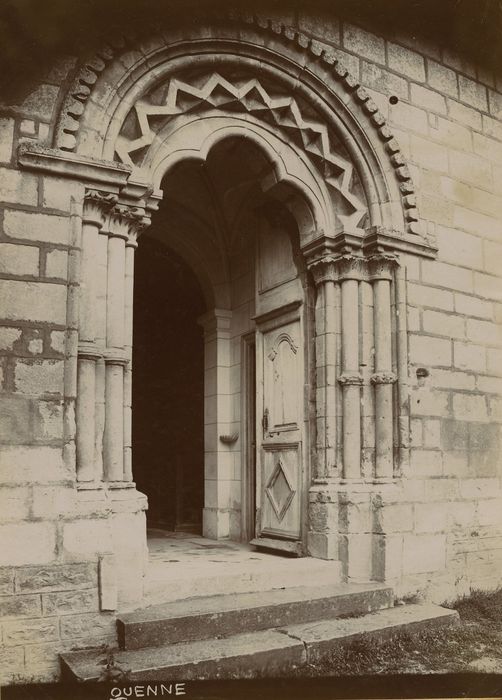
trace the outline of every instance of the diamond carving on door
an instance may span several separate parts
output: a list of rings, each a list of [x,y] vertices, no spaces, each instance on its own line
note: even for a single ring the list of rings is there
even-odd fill
[[[279,458],[265,491],[279,520],[282,521],[284,515],[294,496],[296,491],[292,486],[286,471],[284,469],[281,459]]]

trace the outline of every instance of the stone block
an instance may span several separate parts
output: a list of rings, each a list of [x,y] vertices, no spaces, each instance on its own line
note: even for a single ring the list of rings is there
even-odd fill
[[[14,570],[10,567],[6,568],[0,568],[0,595],[6,595],[14,593]]]
[[[464,394],[453,394],[453,415],[460,420],[475,421],[484,421],[488,420],[486,400],[484,396]]]
[[[496,396],[490,397],[488,399],[490,414],[493,420],[498,421],[502,421],[502,397]]]
[[[404,574],[412,574],[441,571],[446,567],[446,539],[445,535],[439,534],[424,534],[422,535],[405,535],[403,549],[403,570]]]
[[[482,128],[482,123],[481,114],[477,111],[452,99],[447,99],[447,103],[449,116],[453,119],[467,126],[480,131]]]
[[[466,478],[472,476],[469,464],[469,450],[454,449],[443,454],[443,475],[447,477]]]
[[[502,162],[502,145],[499,141],[481,134],[475,133],[473,135],[473,144],[475,153],[488,160],[492,160],[498,163]]]
[[[50,122],[56,105],[58,101],[59,88],[53,85],[45,84],[39,84],[34,91],[29,94],[22,102],[21,107],[23,113],[31,116],[32,118],[44,120]]]
[[[399,534],[384,534],[373,536],[373,554],[372,558],[373,570],[373,578],[380,581],[391,581],[400,578],[402,574],[403,540],[403,536]]]
[[[19,679],[25,677],[24,649],[21,645],[16,647],[0,647],[0,684],[5,685],[19,681]]]
[[[489,238],[494,238],[498,240],[502,238],[502,222],[496,218],[464,208],[457,204],[454,211],[454,225],[476,234],[480,236],[484,235]]]
[[[435,501],[439,500],[441,501],[458,499],[459,493],[459,481],[455,478],[448,477],[444,478],[428,479],[424,481],[424,490],[425,502]]]
[[[465,501],[467,502],[452,502],[447,505],[448,523],[449,528],[453,529],[466,528],[475,526],[478,524],[477,515],[477,504],[474,502]]]
[[[410,464],[411,470],[416,477],[436,477],[442,475],[442,453],[438,450],[422,449],[412,448],[410,456]]]
[[[0,329],[0,350],[5,350],[9,351],[12,350],[15,342],[20,339],[22,333],[21,329],[15,328],[11,328],[3,325]]]
[[[502,379],[490,376],[488,377],[478,376],[476,386],[478,390],[483,393],[494,393],[502,396]]]
[[[68,255],[67,251],[61,250],[55,250],[47,253],[46,260],[45,276],[55,278],[66,279],[68,275]]]
[[[468,449],[469,433],[469,423],[456,420],[448,419],[441,422],[441,445],[446,450],[464,450]]]
[[[374,520],[373,524],[374,532],[385,534],[392,533],[399,533],[412,530],[413,524],[413,512],[411,504],[386,504],[374,509]]]
[[[445,290],[418,284],[410,283],[407,285],[408,303],[419,306],[435,308],[453,312],[454,302],[453,293]]]
[[[428,136],[428,119],[427,112],[415,106],[400,101],[396,104],[390,106],[389,113],[390,122],[401,128],[405,125],[407,129],[422,135]]]
[[[500,121],[486,115],[483,115],[482,120],[484,133],[492,137],[502,141],[502,124]]]
[[[473,276],[472,271],[468,269],[464,269],[438,261],[422,260],[422,279],[426,284],[437,285],[451,289],[468,293],[473,293]]]
[[[33,437],[31,433],[30,416],[31,418],[31,403],[28,399],[21,397],[9,395],[5,395],[0,402],[0,442],[11,444],[20,444],[32,441]],[[0,473],[0,482],[5,478],[4,473]],[[2,457],[0,454],[0,461]]]
[[[412,419],[410,423],[411,435],[411,447],[421,447],[423,444],[423,425],[421,419]]]
[[[460,100],[479,110],[488,111],[488,103],[487,90],[485,86],[460,74],[458,77],[459,83],[459,92]]]
[[[404,79],[370,62],[363,61],[361,69],[361,80],[363,85],[386,94],[387,95],[394,95],[401,99],[408,100],[408,84]]]
[[[419,85],[411,84],[411,101],[415,104],[427,109],[433,113],[442,114],[447,114],[446,102],[445,98],[439,93]]]
[[[64,366],[63,360],[22,359],[18,359],[15,368],[14,379],[17,392],[24,394],[35,396],[48,393],[53,394],[63,394]]]
[[[413,334],[410,338],[410,361],[415,364],[419,364],[429,366],[450,366],[452,354],[451,347],[451,341],[430,336],[418,335]]]
[[[495,478],[474,478],[461,480],[459,484],[461,498],[466,499],[484,499],[497,497],[500,493],[499,479]]]
[[[497,324],[492,321],[479,320],[471,319],[467,319],[467,336],[470,338],[475,338],[478,342],[487,344],[488,345],[500,345],[502,341],[502,328]]]
[[[16,204],[36,206],[38,202],[38,181],[35,175],[28,173],[6,168],[0,168],[0,202]]]
[[[70,218],[61,216],[44,214],[36,212],[28,212],[17,210],[12,210],[6,209],[4,216],[4,232],[6,236],[21,240],[32,241],[37,241],[62,245],[69,245],[71,228],[71,222]]]
[[[448,172],[448,153],[446,148],[431,141],[411,134],[411,159],[418,164],[424,167],[443,172]]]
[[[482,526],[502,526],[502,498],[495,498],[484,501],[478,510],[478,514],[479,524]],[[499,566],[501,562],[499,560]]]
[[[429,59],[427,61],[428,82],[431,87],[443,93],[455,98],[458,98],[458,91],[457,74],[452,70],[440,64],[433,60]]]
[[[331,13],[318,10],[314,13],[302,10],[299,10],[298,23],[300,30],[310,35],[324,40],[332,44],[338,45],[340,42],[340,23]]]
[[[105,638],[116,635],[115,616],[111,614],[99,614],[92,613],[88,614],[80,614],[63,616],[60,621],[62,639],[80,639],[93,640]]]
[[[493,303],[475,297],[457,293],[455,296],[455,311],[459,314],[467,316],[483,318],[487,319],[493,317]],[[501,248],[501,256],[502,254],[502,246]],[[485,243],[485,251],[486,249],[486,242]]]
[[[57,353],[64,354],[66,347],[66,335],[65,331],[52,331],[50,335],[50,346],[51,350]]]
[[[22,593],[39,593],[88,589],[97,587],[97,566],[92,563],[76,563],[74,564],[55,564],[50,566],[24,567],[16,571],[16,590]]]
[[[486,371],[486,351],[484,347],[479,345],[475,345],[471,343],[454,342],[453,347],[453,362],[455,367],[473,372],[480,371]]]
[[[34,518],[54,519],[67,514],[71,514],[75,512],[76,500],[76,494],[75,489],[71,486],[49,485],[51,486],[38,485],[34,485],[32,493],[32,513]]]
[[[474,292],[480,296],[498,301],[502,301],[502,287],[500,283],[500,278],[487,274],[474,272]]]
[[[440,435],[441,429],[441,425],[442,421],[437,419],[426,419],[423,423],[423,434],[424,446],[428,448],[439,448],[441,443]]]
[[[106,551],[110,550],[110,537],[109,524],[106,519],[80,519],[73,522],[66,522],[63,527],[63,546],[66,557],[94,558],[97,551]]]
[[[0,483],[7,484],[18,484],[24,482],[45,482],[58,481],[69,476],[65,471],[62,461],[62,452],[61,447],[47,446],[2,445],[0,451]],[[16,419],[25,419],[29,428],[29,411],[24,414],[18,411]],[[29,402],[18,399],[12,402],[26,406]],[[0,411],[7,403],[7,399],[3,399],[0,403]],[[14,420],[7,424],[17,430],[17,424]],[[0,421],[0,426],[6,424],[1,416]],[[12,434],[9,435],[12,441]]]
[[[14,127],[15,123],[14,119],[8,118],[0,118],[0,162],[5,163],[10,163],[12,156],[13,141],[14,135]]]
[[[44,440],[57,439],[63,440],[63,405],[61,400],[51,401],[39,401],[34,403],[33,418],[33,433],[35,438]]]
[[[424,59],[420,54],[388,41],[388,64],[391,69],[419,82],[425,82],[425,64]]]
[[[57,618],[48,618],[46,619],[39,619],[9,620],[4,622],[3,627],[3,641],[6,646],[14,646],[23,644],[40,643],[58,640],[59,636]]]
[[[66,321],[66,286],[59,284],[29,282],[14,280],[0,280],[0,318],[12,321],[22,320],[26,321],[54,323],[64,325]]]
[[[483,260],[482,239],[478,237],[460,231],[456,229],[440,226],[436,226],[436,233],[437,244],[439,248],[439,255],[441,259],[447,262],[462,266],[471,267],[483,270]]]
[[[33,618],[40,617],[42,613],[40,595],[10,595],[0,597],[0,618],[10,618],[29,617]]]
[[[487,369],[490,374],[495,374],[502,377],[502,350],[498,350],[489,348],[487,351]]]
[[[414,509],[414,525],[416,533],[439,533],[447,530],[448,520],[448,504],[437,502],[427,504],[415,504]]]
[[[28,486],[20,487],[8,487],[4,486],[0,491],[0,522],[4,522],[14,520],[22,520],[28,518],[30,511],[30,492]]]
[[[423,323],[423,331],[436,335],[442,335],[450,337],[465,338],[465,323],[464,319],[452,314],[448,314],[441,312],[429,310],[425,310],[422,315]]]
[[[377,63],[385,64],[385,43],[383,39],[354,25],[348,23],[344,23],[343,28],[343,44],[346,49],[352,52]]]
[[[489,108],[490,114],[498,120],[502,120],[502,95],[500,92],[496,92],[492,90],[488,90],[489,102]]]
[[[43,207],[69,213],[71,213],[73,202],[80,202],[84,193],[81,183],[71,181],[65,178],[51,177],[45,176],[42,181],[42,203]]]
[[[43,522],[20,522],[0,525],[0,567],[9,565],[16,566],[30,564],[38,564],[50,562],[55,559],[56,539],[55,524]]]
[[[502,258],[502,245],[491,241],[485,240],[484,243],[484,270],[497,276],[500,272],[500,261]]]
[[[431,375],[431,385],[437,388],[458,389],[472,390],[475,389],[476,381],[474,376],[465,372],[449,370],[434,369]]]
[[[76,591],[68,591],[42,594],[42,607],[44,616],[64,615],[69,614],[87,612],[97,612],[99,608],[97,590],[93,589]]]
[[[117,609],[118,597],[117,574],[116,558],[114,554],[105,554],[100,557],[98,570],[99,572],[99,609],[102,611],[112,611]]]
[[[410,412],[412,416],[445,416],[448,412],[448,393],[443,391],[433,390],[425,387],[411,391],[410,404]]]

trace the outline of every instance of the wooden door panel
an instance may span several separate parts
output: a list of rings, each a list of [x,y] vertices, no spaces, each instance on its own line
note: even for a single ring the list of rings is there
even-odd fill
[[[266,334],[264,340],[264,410],[268,411],[267,428],[268,436],[286,431],[297,431],[300,426],[300,419],[299,386],[301,382],[301,372],[299,346],[297,334],[299,324],[297,322],[281,328],[280,332],[272,331]]]
[[[262,482],[263,486],[261,518],[261,536],[284,537],[298,539],[300,535],[301,485],[301,466],[300,447],[297,443],[296,445],[274,445],[263,447],[262,460],[263,469]]]

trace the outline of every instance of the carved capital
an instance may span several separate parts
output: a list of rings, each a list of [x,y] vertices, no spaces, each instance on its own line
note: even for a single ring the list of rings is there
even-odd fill
[[[106,216],[109,211],[117,202],[117,195],[97,190],[87,190],[84,196],[83,219],[83,223],[93,224],[101,228],[105,221]]]
[[[328,255],[313,261],[308,264],[308,268],[311,272],[316,286],[328,281],[337,281],[337,270],[334,256]]]
[[[337,276],[339,281],[352,279],[359,280],[364,280],[367,276],[367,261],[362,257],[350,254],[345,254],[335,259],[335,263],[337,271]]]
[[[363,383],[363,377],[358,373],[349,373],[345,372],[338,378],[338,382],[343,386],[361,386]]]
[[[128,245],[135,247],[137,244],[137,238],[140,234],[150,223],[150,216],[146,214],[145,209],[141,207],[134,206],[118,203],[111,210],[106,225],[108,235],[124,238]]]
[[[369,256],[368,261],[370,279],[374,280],[383,279],[392,280],[395,267],[399,264],[398,257],[391,253],[378,253],[373,255]]]
[[[393,372],[389,371],[384,371],[375,373],[371,377],[371,383],[375,385],[384,384],[392,384],[397,381],[397,377]]]

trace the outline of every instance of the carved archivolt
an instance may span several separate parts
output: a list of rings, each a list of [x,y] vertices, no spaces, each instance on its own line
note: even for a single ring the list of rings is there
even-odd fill
[[[174,78],[170,80],[166,91],[162,85],[162,100],[155,99],[156,95],[148,95],[136,102],[116,142],[116,154],[121,161],[132,166],[141,165],[144,149],[150,146],[159,130],[165,126],[166,120],[177,115],[215,109],[231,112],[242,112],[254,115],[286,133],[288,138],[302,148],[321,169],[324,180],[334,195],[334,203],[338,218],[346,230],[363,229],[367,211],[366,201],[355,190],[361,190],[357,175],[346,151],[340,143],[334,144],[325,124],[320,121],[305,117],[299,100],[285,94],[271,95],[256,78],[245,78],[233,83],[216,72],[198,79],[198,84],[193,84]],[[139,135],[129,136],[126,129],[130,124]]]
[[[221,76],[213,74],[198,95],[193,85],[172,80],[170,86],[171,92],[164,105],[157,105],[157,108],[174,109],[182,91],[199,101],[198,109],[205,98],[214,108],[215,98],[214,87],[224,88],[235,104],[251,113],[258,114],[260,101],[264,105],[260,116],[275,122],[282,129],[288,129],[293,138],[300,138],[304,149],[317,161],[322,161],[326,168],[324,175],[329,184],[340,194],[348,210],[344,214],[352,223],[362,221],[361,202],[350,183],[353,178],[350,165],[338,148],[334,149],[326,130],[320,123],[305,116],[299,103],[287,96],[273,96],[260,84],[225,84]],[[234,24],[252,25],[254,31],[274,35],[278,42],[291,43],[320,63],[363,110],[384,146],[397,179],[408,232],[418,234],[418,217],[413,184],[403,155],[385,119],[367,92],[334,54],[331,48],[286,25],[255,15],[235,13],[225,18],[227,34],[229,20]],[[76,151],[80,121],[98,78],[112,60],[128,50],[128,40],[122,37],[113,40],[82,66],[64,102],[55,134],[54,146],[67,151]],[[141,132],[136,138],[146,145],[150,137],[150,120],[153,105],[141,101],[135,105]],[[131,145],[123,142],[117,145],[120,156],[126,163],[131,156]],[[258,99],[258,103],[251,109],[253,95]],[[280,105],[281,100],[286,100],[283,116]],[[170,41],[168,32],[163,44],[168,45]]]

